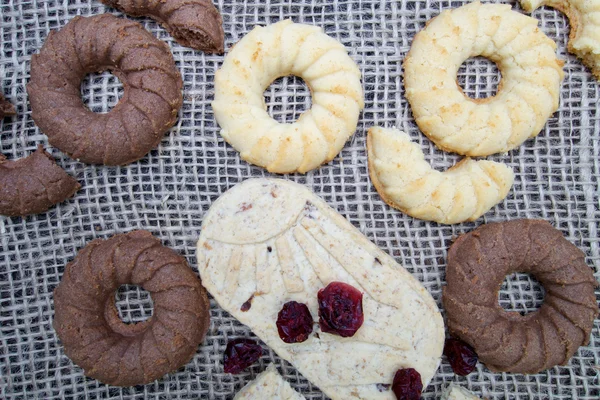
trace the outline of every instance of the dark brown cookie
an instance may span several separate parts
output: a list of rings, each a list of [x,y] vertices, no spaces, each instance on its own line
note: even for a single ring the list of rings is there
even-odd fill
[[[206,52],[222,54],[224,50],[224,34],[221,15],[211,0],[100,0],[106,4],[133,16],[147,16],[156,20],[182,45]]]
[[[488,224],[458,238],[449,250],[447,271],[447,286],[443,288],[443,303],[447,313],[449,331],[474,347],[481,361],[492,371],[532,374],[560,364],[566,364],[579,347],[588,343],[594,320],[599,313],[594,290],[597,284],[591,268],[586,264],[584,253],[564,238],[560,232],[545,221],[524,219],[507,222]],[[540,309],[522,316],[519,312],[507,312],[498,304],[498,293],[505,276],[515,272],[531,273],[545,288],[545,299]]]
[[[12,116],[16,114],[16,109],[15,111],[14,105],[7,101],[1,93],[0,96],[0,119],[2,119],[7,116]]]
[[[148,231],[134,231],[129,233],[116,235],[106,240],[94,240],[81,249],[74,260],[67,265],[61,281],[54,293],[55,316],[53,325],[64,347],[65,353],[77,364],[84,369],[86,375],[111,385],[126,386],[149,383],[187,363],[193,356],[205,336],[209,325],[210,307],[206,292],[197,276],[189,267],[184,258],[165,246]],[[148,320],[135,324],[125,324],[119,317],[115,304],[115,293],[122,284],[139,285],[150,293],[154,307],[153,315]]]
[[[138,23],[106,14],[91,17],[76,17],[61,29],[49,34],[39,54],[33,55],[31,62],[31,79],[27,87],[34,121],[49,138],[50,143],[71,156],[84,162],[109,165],[123,165],[141,158],[159,143],[163,135],[176,121],[178,111],[182,104],[182,81],[168,46],[155,38]],[[110,70],[123,83],[124,93],[118,104],[109,112],[104,114],[95,113],[86,108],[81,99],[80,92],[80,81],[89,73]]]
[[[53,206],[71,197],[80,187],[79,183],[55,163],[51,155],[44,151],[41,144],[36,151],[27,157],[14,161],[6,161],[5,157],[0,154],[0,215],[11,216],[22,216],[44,212]]]

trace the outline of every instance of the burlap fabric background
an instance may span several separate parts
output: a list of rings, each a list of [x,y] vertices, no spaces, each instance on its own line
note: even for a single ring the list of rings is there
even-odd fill
[[[309,399],[323,399],[322,393],[266,347],[263,358],[241,375],[223,374],[222,353],[229,338],[252,337],[252,333],[212,302],[210,332],[192,361],[179,370],[149,385],[118,389],[88,378],[66,357],[51,324],[53,316],[52,291],[59,282],[65,266],[88,241],[139,228],[149,230],[186,257],[195,269],[195,246],[203,217],[213,201],[230,187],[250,177],[268,175],[263,169],[246,164],[219,136],[210,105],[213,94],[213,76],[223,57],[208,55],[179,46],[155,21],[138,19],[152,33],[170,45],[184,80],[184,104],[177,124],[164,138],[161,144],[142,160],[124,167],[91,166],[74,161],[50,146],[49,150],[61,165],[83,185],[75,197],[43,214],[25,218],[0,218],[0,398],[125,398],[230,399],[242,386],[273,361],[288,380]],[[460,158],[437,150],[417,129],[404,95],[401,64],[416,32],[443,9],[458,6],[469,1],[327,0],[219,0],[217,5],[223,15],[227,49],[257,24],[267,24],[286,18],[323,27],[327,33],[343,42],[362,70],[367,103],[356,133],[334,161],[306,175],[285,176],[308,186],[417,277],[440,304],[446,252],[452,238],[485,222],[524,218],[546,218],[587,254],[589,263],[600,278],[598,181],[600,145],[599,87],[586,68],[565,50],[569,27],[565,16],[547,8],[535,13],[545,32],[558,42],[560,56],[567,60],[560,108],[538,137],[506,155],[489,157],[513,166],[516,176],[514,187],[506,200],[475,223],[446,226],[416,220],[386,206],[369,181],[365,151],[365,131],[374,124],[401,127],[420,143],[433,167],[444,170]],[[91,15],[108,11],[97,1],[0,0],[0,85],[5,95],[17,106],[18,115],[1,123],[0,150],[10,158],[23,157],[48,140],[32,122],[25,86],[29,78],[30,55],[38,51],[50,30],[59,28],[76,15]],[[492,374],[482,365],[466,379],[454,375],[445,359],[423,398],[436,399],[450,381],[493,399],[597,399],[600,395],[600,325],[597,321],[589,346],[581,348],[566,367],[557,367],[536,375]],[[280,121],[292,121],[311,105],[309,92],[300,79],[284,78],[274,83],[265,93],[271,114]],[[523,312],[534,310],[544,298],[539,285],[524,274],[508,278],[500,295],[501,305]],[[105,112],[117,102],[121,91],[119,82],[108,73],[92,75],[82,85],[82,96],[92,111]],[[494,92],[500,76],[492,63],[477,58],[464,64],[458,79],[473,98]],[[119,310],[126,321],[138,321],[151,315],[152,306],[148,295],[125,287],[117,294]]]

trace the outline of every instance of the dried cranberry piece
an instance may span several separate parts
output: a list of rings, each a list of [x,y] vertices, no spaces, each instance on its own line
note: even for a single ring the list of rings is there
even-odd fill
[[[446,339],[443,353],[447,358],[455,374],[463,376],[467,375],[475,369],[478,359],[478,357],[473,348],[461,340],[453,338]]]
[[[318,291],[319,315],[319,322],[322,331],[338,335],[344,337],[352,337],[362,325],[364,321],[362,305],[362,293],[358,290],[350,285],[340,282],[332,282],[326,287]]]
[[[277,322],[276,323],[279,335],[284,342],[289,343],[297,343],[306,341],[313,330],[313,318],[306,304],[295,302],[297,301],[289,301],[283,305],[282,309],[278,314]]]
[[[404,369],[399,369],[395,374],[392,386],[392,390],[399,400],[420,400],[423,386],[419,372],[412,368],[406,368]]]
[[[237,374],[241,372],[246,368],[254,363],[262,356],[263,349],[255,340],[241,338],[239,339],[230,340],[227,345],[224,356],[224,372],[228,373]]]

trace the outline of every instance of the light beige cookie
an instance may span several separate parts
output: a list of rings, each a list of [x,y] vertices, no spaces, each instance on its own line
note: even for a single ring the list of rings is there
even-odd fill
[[[303,400],[306,398],[294,390],[293,390],[289,383],[282,378],[277,371],[274,364],[270,364],[265,371],[258,375],[255,379],[240,390],[234,398],[234,400]]]
[[[380,195],[386,203],[416,218],[434,221],[445,224],[451,224],[475,220],[505,198],[513,183],[513,172],[508,166],[492,161],[465,159],[446,171],[442,172],[433,169],[425,159],[422,151],[418,145],[412,142],[407,134],[398,130],[373,127],[368,132],[367,144],[369,171],[372,182]]]
[[[569,19],[571,27],[570,36],[568,46],[569,51],[582,59],[583,63],[590,68],[596,79],[600,79],[600,0],[519,0],[522,6],[526,12],[532,12],[541,6],[547,6],[552,7],[566,14]]]
[[[382,385],[391,385],[397,369],[410,367],[419,371],[424,387],[428,384],[439,365],[444,341],[443,320],[431,295],[410,273],[372,243],[351,224],[308,189],[296,183],[274,179],[250,179],[232,188],[214,203],[205,218],[197,247],[198,267],[204,285],[223,309],[247,326],[282,358],[292,363],[300,373],[332,399],[395,399],[394,394]],[[317,292],[332,282],[342,282],[350,285],[362,292],[363,323],[353,336],[344,338],[322,331],[317,323],[319,316]],[[279,311],[288,300],[306,304],[315,322],[313,331],[305,342],[289,344],[280,339],[276,325]]]
[[[404,62],[404,78],[407,98],[411,105],[414,117],[421,130],[441,149],[469,156],[484,156],[511,150],[540,132],[549,117],[558,109],[561,83],[564,77],[563,62],[556,57],[556,44],[537,27],[537,20],[512,10],[509,4],[481,4],[477,0],[465,6],[444,11],[415,36],[412,46]],[[497,95],[484,99],[472,99],[464,95],[457,82],[457,71],[464,61],[474,56],[483,56],[496,63],[502,75]]]
[[[364,108],[364,102],[360,71],[341,43],[325,34],[320,27],[294,23],[289,19],[265,27],[257,26],[237,43],[226,57],[222,66],[215,74],[215,99],[212,104],[215,117],[221,128],[221,134],[240,154],[242,159],[276,173],[307,172],[333,159],[341,150],[348,138],[355,132],[360,111]],[[300,76],[312,92],[312,107],[301,115],[296,122],[289,124],[278,123],[267,112],[263,92],[275,79],[289,75]]]
[[[451,384],[443,391],[441,400],[480,400],[482,399],[470,391],[455,384]]]

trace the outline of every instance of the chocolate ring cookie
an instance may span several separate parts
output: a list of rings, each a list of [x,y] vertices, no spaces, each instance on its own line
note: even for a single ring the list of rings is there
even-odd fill
[[[159,143],[164,133],[175,123],[178,111],[182,104],[182,80],[167,45],[154,37],[138,23],[106,14],[91,17],[75,17],[60,30],[49,34],[39,54],[31,56],[31,79],[27,87],[34,121],[49,138],[50,143],[72,157],[88,163],[111,165],[123,165],[141,158]],[[103,114],[95,113],[86,108],[80,97],[80,83],[87,73],[110,70],[123,83],[124,93],[119,102],[110,112]]]
[[[11,216],[22,216],[41,213],[73,196],[81,187],[78,182],[55,163],[51,155],[43,150],[41,144],[36,151],[27,157],[14,161],[6,161],[5,157],[0,154],[0,215]]]
[[[443,288],[443,303],[447,313],[449,331],[474,347],[481,361],[492,371],[520,373],[536,373],[559,364],[565,365],[579,347],[588,343],[594,320],[599,313],[594,290],[597,284],[590,267],[586,265],[584,253],[564,238],[560,232],[545,221],[524,219],[501,223],[488,224],[458,238],[449,250],[447,271],[447,286]],[[517,312],[507,312],[498,303],[498,293],[505,276],[515,272],[531,273],[545,288],[545,299],[540,309],[522,316]]]
[[[224,50],[224,34],[221,15],[211,0],[100,0],[109,6],[114,7],[132,16],[147,16],[156,20],[182,45],[210,53],[222,54]]]
[[[210,306],[206,292],[197,276],[189,267],[185,259],[164,245],[148,231],[135,231],[116,235],[106,240],[95,240],[86,245],[67,266],[61,281],[54,293],[55,316],[53,325],[69,357],[84,370],[86,375],[111,385],[126,386],[149,383],[182,366],[192,358],[208,329]],[[153,316],[146,321],[135,324],[125,324],[119,317],[115,304],[115,291],[123,284],[139,285],[150,293],[154,306]]]

